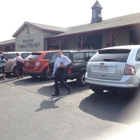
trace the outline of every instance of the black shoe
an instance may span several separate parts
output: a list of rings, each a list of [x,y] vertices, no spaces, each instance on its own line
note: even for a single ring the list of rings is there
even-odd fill
[[[59,96],[61,94],[56,94],[56,93],[51,96]]]
[[[68,94],[71,94],[71,88],[72,90],[71,86],[68,91]]]

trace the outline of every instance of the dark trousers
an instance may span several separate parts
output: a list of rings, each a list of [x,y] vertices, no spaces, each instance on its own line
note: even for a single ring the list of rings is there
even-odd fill
[[[24,67],[23,63],[19,63],[17,64],[18,76],[23,76],[23,65]]]
[[[1,71],[2,69],[2,74],[5,74],[5,66],[4,66],[0,67]]]
[[[64,79],[65,73],[65,68],[58,68],[55,74],[55,94],[60,94],[59,89],[58,82],[59,80],[61,84],[68,90],[70,89],[70,86],[66,83]]]

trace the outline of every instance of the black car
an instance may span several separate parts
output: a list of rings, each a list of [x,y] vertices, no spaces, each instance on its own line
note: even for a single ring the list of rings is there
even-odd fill
[[[85,77],[86,67],[87,63],[92,56],[98,51],[96,50],[80,50],[82,51],[75,50],[71,51],[73,50],[66,50],[68,51],[63,51],[62,54],[66,56],[70,59],[71,59],[72,63],[68,66],[67,67],[67,68],[65,76],[65,80],[69,79],[71,80],[75,79],[77,80],[77,84],[81,86],[84,85],[85,85]],[[48,74],[51,78],[51,76],[53,72],[54,64],[57,57],[57,53],[55,52],[52,56],[48,65]]]

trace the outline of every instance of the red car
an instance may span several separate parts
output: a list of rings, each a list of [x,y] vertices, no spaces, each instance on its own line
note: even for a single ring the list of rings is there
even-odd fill
[[[24,62],[24,69],[23,67],[24,74],[26,74],[32,76],[34,78],[35,78],[39,76],[43,77],[45,80],[52,79],[52,77],[47,74],[48,66],[48,62],[49,64],[50,58],[51,58],[53,53],[57,51],[55,50],[51,50],[53,51],[39,51],[31,53],[32,54],[28,56]]]

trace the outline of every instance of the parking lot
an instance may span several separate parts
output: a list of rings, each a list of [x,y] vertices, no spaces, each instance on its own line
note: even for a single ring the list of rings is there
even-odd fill
[[[135,97],[131,96],[126,93],[122,94],[114,94],[107,91],[102,94],[96,94],[91,91],[87,86],[79,87],[74,80],[72,81],[68,81],[68,83],[72,88],[72,93],[69,95],[67,95],[67,91],[60,85],[61,96],[57,97],[50,96],[54,93],[54,84],[53,80],[47,81],[40,78],[34,79],[29,76],[27,76],[21,80],[11,76],[7,78],[9,79],[4,81],[0,76],[0,140],[104,140],[121,138],[123,137],[129,139],[140,139],[140,136],[138,131],[140,127],[139,123],[140,119],[140,104],[139,100],[140,96],[138,95]]]

